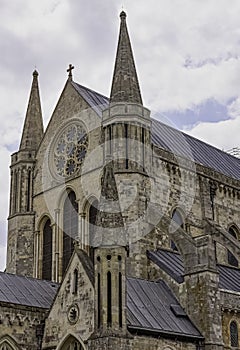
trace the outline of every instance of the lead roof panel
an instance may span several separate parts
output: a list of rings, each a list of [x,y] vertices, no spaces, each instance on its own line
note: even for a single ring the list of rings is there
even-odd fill
[[[58,289],[59,285],[53,282],[42,280],[11,274],[0,272],[0,302],[4,302],[21,305],[32,307],[46,308],[47,310],[51,305]]]
[[[184,268],[182,256],[178,253],[162,249],[158,249],[157,251],[151,251],[147,252],[148,258],[152,261],[170,276],[178,283],[182,283],[184,279]],[[236,292],[240,292],[240,269],[238,268],[219,264],[217,266],[219,273],[219,288],[225,290]]]
[[[127,305],[128,313],[127,320],[129,329],[136,329],[144,331],[167,334],[172,334],[186,337],[201,338],[201,334],[193,324],[185,313],[181,306],[172,292],[163,280],[156,282],[138,279],[136,278],[127,278]],[[178,314],[177,316],[173,309],[178,309]]]

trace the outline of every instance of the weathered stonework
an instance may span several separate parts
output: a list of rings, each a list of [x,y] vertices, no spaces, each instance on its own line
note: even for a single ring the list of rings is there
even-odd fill
[[[8,238],[7,272],[41,279],[46,268],[46,251],[50,252],[48,257],[51,261],[50,279],[61,284],[50,310],[18,306],[8,303],[0,304],[0,349],[4,340],[14,349],[77,350],[115,349],[126,350],[217,350],[230,349],[230,321],[235,320],[240,325],[240,296],[238,292],[220,290],[218,264],[228,264],[229,251],[240,263],[240,242],[228,233],[231,224],[240,229],[240,181],[220,173],[201,164],[195,164],[190,157],[177,156],[177,149],[169,151],[153,143],[153,129],[149,111],[143,105],[130,43],[126,26],[126,14],[122,11],[120,36],[111,94],[110,103],[102,96],[73,83],[71,72],[46,130],[43,135],[41,110],[36,71],[33,81],[21,144],[18,152],[14,153],[11,160],[11,187]],[[204,338],[199,339],[177,335],[165,330],[164,334],[141,329],[132,330],[127,317],[126,282],[128,277],[156,281],[163,279],[174,292],[189,317],[198,328]],[[54,169],[54,147],[66,126],[75,121],[82,124],[87,132],[88,142],[87,151],[81,167],[67,177],[61,177]],[[184,269],[181,283],[176,282],[169,274],[148,259],[148,252],[161,248],[173,251],[173,244],[182,258]],[[67,268],[63,272],[64,250],[64,224],[67,220],[78,228],[73,235],[75,248]],[[71,191],[75,194],[76,222],[72,219],[73,211],[65,211],[65,204]],[[50,219],[51,243],[44,244],[44,224]],[[69,158],[66,166],[74,164],[70,142],[67,151]],[[173,222],[172,218],[176,210],[182,218],[182,225]],[[96,208],[92,210],[93,203],[97,203]],[[105,106],[98,105],[100,99]]]

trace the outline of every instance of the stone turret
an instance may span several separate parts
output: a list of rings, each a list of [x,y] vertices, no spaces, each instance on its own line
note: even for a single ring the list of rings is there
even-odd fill
[[[34,215],[32,206],[33,184],[33,171],[35,163],[35,157],[43,135],[43,123],[39,90],[38,81],[38,73],[35,69],[33,73],[33,78],[28,105],[20,145],[18,152],[14,153],[11,158],[11,178],[10,201],[10,208],[8,222],[8,242],[7,265],[7,272],[32,276],[33,274],[33,249]]]
[[[117,188],[113,170],[112,162],[109,158],[104,167],[101,184],[101,194],[96,223],[96,234],[94,242],[95,246],[94,253],[95,291],[95,331],[90,342],[90,349],[103,348],[109,349],[118,348],[119,340],[121,344],[121,349],[129,349],[126,316],[126,261],[127,257],[126,244],[126,236],[119,201]]]

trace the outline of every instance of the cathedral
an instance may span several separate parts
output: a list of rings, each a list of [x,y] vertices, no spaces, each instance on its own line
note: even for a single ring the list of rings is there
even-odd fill
[[[240,159],[209,145],[151,117],[151,112],[143,104],[131,43],[127,27],[126,14],[123,10],[120,15],[120,28],[110,98],[74,82],[73,66],[69,64],[67,80],[46,129],[43,126],[39,89],[38,72],[34,70],[28,106],[18,151],[11,155],[11,175],[6,272],[0,272],[0,350],[141,350],[211,350],[240,349]]]

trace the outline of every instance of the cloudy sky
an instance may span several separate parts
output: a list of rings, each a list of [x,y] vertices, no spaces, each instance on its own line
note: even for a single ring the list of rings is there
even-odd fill
[[[234,0],[107,0],[0,0],[0,119],[1,123],[0,136],[0,157],[1,161],[0,184],[0,271],[5,267],[5,254],[8,207],[9,170],[10,154],[17,150],[27,105],[32,78],[32,73],[36,66],[40,74],[39,78],[44,122],[46,126],[67,78],[66,70],[70,62],[75,66],[74,80],[104,94],[109,95],[110,87],[119,28],[119,12],[124,8],[128,15],[127,20],[132,43],[145,106],[150,108],[158,118],[164,118],[177,127],[224,150],[239,146],[240,114],[240,0]]]

